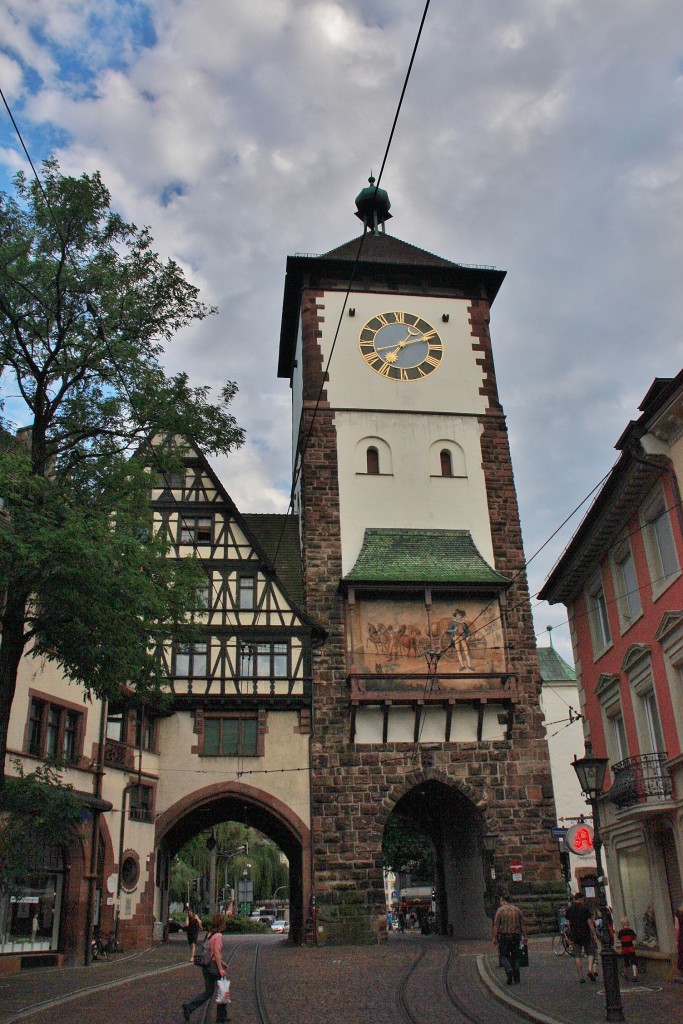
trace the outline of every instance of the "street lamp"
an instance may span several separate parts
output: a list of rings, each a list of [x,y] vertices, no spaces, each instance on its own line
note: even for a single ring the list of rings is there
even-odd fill
[[[481,841],[486,867],[486,887],[485,900],[487,905],[486,909],[489,916],[494,917],[496,908],[495,905],[495,877],[494,856],[497,843],[497,835],[491,831],[481,836]]]
[[[246,919],[247,913],[247,904],[248,900],[247,895],[247,882],[249,870],[251,868],[251,864],[247,863],[242,873],[243,881],[243,895],[244,899],[243,910],[243,915]]]
[[[601,955],[606,1007],[606,1021],[624,1021],[619,982],[619,970],[611,930],[608,925],[607,905],[601,855],[602,843],[599,825],[599,811],[598,800],[603,788],[608,758],[593,757],[590,744],[586,744],[586,755],[580,759],[574,758],[572,765],[577,775],[582,791],[591,807],[593,818],[593,844],[596,858],[597,882],[597,902],[602,915],[601,942]]]

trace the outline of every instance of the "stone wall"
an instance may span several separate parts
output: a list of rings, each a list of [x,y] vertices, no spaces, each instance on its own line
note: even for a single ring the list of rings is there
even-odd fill
[[[355,748],[350,742],[350,707],[346,676],[343,602],[338,590],[341,573],[341,556],[335,425],[326,398],[318,337],[324,310],[321,293],[308,292],[303,296],[303,372],[305,385],[301,435],[308,438],[301,481],[302,534],[307,611],[327,629],[327,641],[313,653],[313,724],[311,763],[313,870],[319,942],[376,942],[376,925],[384,910],[381,843],[385,823],[399,798],[416,786],[435,781],[455,790],[470,803],[473,817],[499,836],[495,859],[500,884],[508,882],[510,861],[518,857],[524,865],[525,878],[562,893],[558,853],[549,831],[555,820],[549,761],[539,705],[540,684],[526,578],[517,503],[505,422],[498,400],[488,328],[488,303],[473,302],[470,311],[475,350],[479,353],[489,407],[483,419],[482,456],[490,508],[496,569],[516,579],[508,594],[504,625],[511,658],[510,670],[518,678],[519,698],[509,741],[431,744],[427,751],[408,744]]]

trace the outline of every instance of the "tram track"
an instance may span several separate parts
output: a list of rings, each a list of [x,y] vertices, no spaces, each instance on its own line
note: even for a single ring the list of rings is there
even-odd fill
[[[451,945],[444,958],[443,946],[422,950],[405,973],[397,988],[397,1005],[401,1015],[401,1024],[517,1024],[521,1018],[515,1010],[503,1006],[489,994],[471,969],[469,958],[463,960],[458,971],[458,954],[455,946]]]

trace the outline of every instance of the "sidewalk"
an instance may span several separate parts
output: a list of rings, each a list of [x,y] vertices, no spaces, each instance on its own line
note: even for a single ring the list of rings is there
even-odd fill
[[[551,938],[531,939],[529,946],[530,967],[522,969],[522,980],[519,985],[507,986],[505,974],[498,965],[498,957],[493,951],[478,958],[479,973],[482,981],[496,997],[539,1024],[596,1024],[605,1020],[605,994],[599,963],[597,983],[579,984],[574,959],[567,956],[557,957],[552,954]],[[622,1003],[625,1018],[628,1024],[679,1024],[683,1019],[683,985],[673,980],[651,981],[643,975],[639,984],[623,981],[620,975]]]
[[[104,989],[109,989],[129,979],[165,970],[171,971],[188,964],[188,947],[184,934],[181,941],[172,941],[152,947],[142,952],[114,954],[87,967],[59,968],[49,968],[36,970],[25,970],[15,974],[0,976],[0,1024],[9,1024],[41,1009],[46,1010],[72,996],[79,998],[85,991],[95,993]]]

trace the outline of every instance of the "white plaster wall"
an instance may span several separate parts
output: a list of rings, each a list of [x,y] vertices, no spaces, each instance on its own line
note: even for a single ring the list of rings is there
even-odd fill
[[[321,348],[325,367],[332,352],[326,395],[335,414],[338,443],[342,557],[344,574],[352,568],[359,553],[366,527],[388,528],[409,525],[414,528],[469,529],[483,557],[493,565],[489,518],[481,460],[479,415],[485,411],[487,401],[481,396],[482,372],[473,350],[466,300],[351,292],[333,352],[332,347],[344,299],[344,292],[326,292],[322,301]],[[445,350],[439,367],[425,379],[409,382],[386,380],[370,368],[360,355],[358,340],[363,326],[373,315],[393,310],[413,313],[427,320],[438,332]],[[391,448],[391,475],[369,477],[358,470],[359,442],[368,437],[378,437]],[[434,444],[442,440],[461,447],[467,475],[447,479],[434,475]],[[297,426],[301,410],[300,337],[293,379],[293,422]],[[348,316],[348,308],[355,308],[355,317]],[[449,323],[442,322],[442,314],[448,314]],[[455,472],[462,471],[457,458]]]
[[[576,774],[571,764],[575,756],[583,757],[584,747],[583,727],[580,719],[568,725],[569,705],[577,712],[579,705],[578,685],[571,681],[552,681],[543,684],[541,692],[541,707],[545,721],[558,823],[568,827],[571,823],[559,819],[576,818],[581,814],[590,815],[590,809],[582,795]],[[594,857],[583,858],[570,854],[571,873],[574,880],[576,867],[584,868],[595,863]]]
[[[351,292],[339,331],[329,371],[330,379],[325,389],[332,408],[375,409],[384,411],[466,413],[477,416],[485,411],[487,401],[479,392],[482,382],[482,369],[476,362],[482,355],[472,351],[473,339],[469,322],[467,300],[391,294]],[[435,328],[443,343],[443,355],[440,365],[427,377],[419,381],[401,382],[383,378],[366,364],[360,353],[358,339],[364,324],[375,315],[390,311],[400,311],[413,313],[425,319]],[[344,292],[328,292],[319,300],[324,306],[320,341],[324,366],[327,365],[344,299]],[[449,323],[442,323],[442,314],[449,314]],[[355,308],[355,317],[348,316],[349,308]]]
[[[253,758],[199,757],[190,751],[197,743],[197,737],[193,731],[193,722],[190,713],[177,714],[160,722],[160,748],[163,752],[160,761],[156,806],[156,813],[160,814],[182,798],[200,789],[223,782],[236,782],[238,770],[245,773],[242,777],[245,784],[279,799],[296,813],[306,825],[310,825],[310,806],[307,771],[278,771],[308,764],[309,736],[297,732],[298,718],[296,712],[269,712],[267,721],[268,731],[265,737],[265,758]],[[267,767],[268,773],[257,771]]]
[[[481,554],[490,565],[494,564],[488,508],[484,476],[481,466],[480,425],[477,419],[456,415],[353,411],[335,412],[338,449],[338,466],[343,574],[347,573],[353,568],[361,548],[366,528],[410,527],[414,529],[469,529]],[[447,478],[431,475],[429,457],[434,440],[450,440],[464,451],[466,476]],[[390,473],[384,473],[380,452],[380,476],[359,472],[359,441],[380,437],[391,450]],[[388,382],[376,375],[380,386]]]
[[[294,465],[299,428],[303,405],[302,390],[302,325],[301,318],[299,318],[297,338],[291,382],[292,394],[292,462]]]

